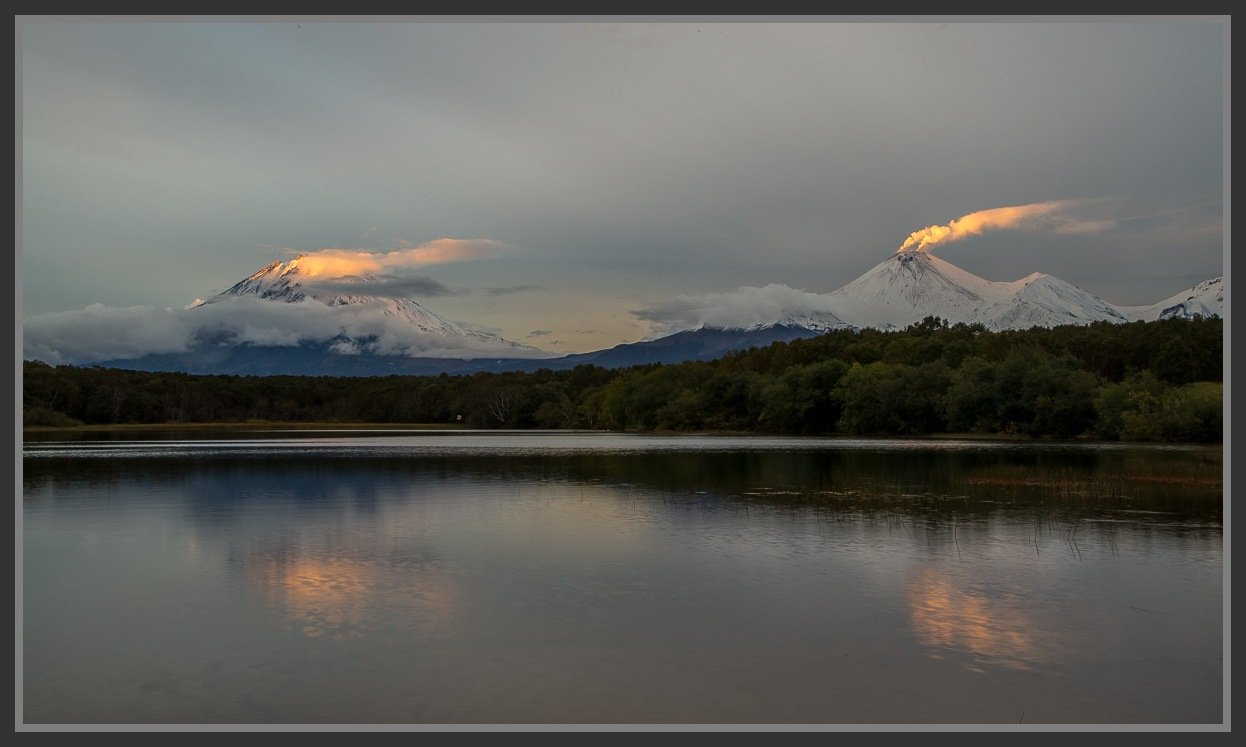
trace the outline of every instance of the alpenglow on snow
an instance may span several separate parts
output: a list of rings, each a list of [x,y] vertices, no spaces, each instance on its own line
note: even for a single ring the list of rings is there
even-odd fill
[[[368,353],[391,355],[462,357],[549,357],[550,353],[487,333],[468,329],[440,317],[412,299],[372,293],[375,279],[367,276],[334,277],[323,280],[302,266],[302,256],[286,262],[274,261],[220,294],[194,307],[201,309],[213,304],[231,303],[241,299],[256,299],[268,302],[302,305],[317,312],[316,304],[340,312],[342,324],[338,333],[327,339],[310,337],[311,342],[328,342],[334,351],[347,354]]]

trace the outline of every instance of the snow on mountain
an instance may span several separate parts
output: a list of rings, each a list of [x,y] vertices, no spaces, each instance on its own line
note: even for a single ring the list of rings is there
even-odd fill
[[[829,309],[845,321],[860,327],[901,328],[933,315],[952,323],[978,323],[992,330],[1018,329],[1099,322],[1121,323],[1179,317],[1223,315],[1223,278],[1214,278],[1154,305],[1138,307],[1120,307],[1050,274],[1034,273],[1013,282],[988,281],[927,252],[906,251],[897,253],[829,295]]]
[[[1206,318],[1223,315],[1223,277],[1217,277],[1202,282],[1188,289],[1154,304],[1139,306],[1120,307],[1121,311],[1131,320],[1148,321],[1173,318],[1183,318],[1188,319],[1198,317]]]
[[[634,313],[656,325],[654,339],[684,331],[702,330],[711,333],[769,334],[780,329],[786,335],[824,332],[845,327],[900,329],[934,315],[950,323],[979,323],[992,331],[1099,322],[1123,323],[1135,320],[1220,315],[1223,308],[1222,279],[1215,278],[1151,306],[1120,308],[1055,276],[1036,272],[1013,282],[986,280],[928,252],[909,250],[896,253],[830,294],[811,293],[778,284],[682,297]],[[291,304],[308,304],[386,319],[415,340],[395,340],[392,333],[378,341],[365,325],[346,326],[332,344],[337,352],[419,355],[445,355],[443,342],[451,341],[451,348],[471,348],[482,356],[547,358],[548,353],[459,326],[438,316],[411,299],[367,294],[368,287],[381,287],[372,277],[320,278],[315,264],[304,267],[300,257],[287,262],[275,261],[202,305],[247,298]],[[733,336],[732,345],[745,344]]]
[[[300,256],[287,262],[274,261],[218,295],[193,308],[202,309],[212,304],[225,304],[244,299],[255,299],[275,303],[298,304],[314,308],[322,317],[321,306],[340,312],[341,333],[331,340],[334,351],[347,354],[370,353],[418,355],[425,353],[464,356],[546,357],[550,354],[533,347],[509,341],[494,335],[464,328],[433,313],[411,298],[369,294],[369,287],[376,279],[364,276],[322,278],[304,265]],[[357,288],[358,292],[343,292],[343,288]]]
[[[902,328],[932,316],[954,323],[979,323],[993,330],[1090,323],[1223,316],[1223,278],[1213,278],[1152,305],[1119,307],[1053,276],[1036,273],[1012,282],[990,282],[927,252],[907,251],[894,254],[833,293],[812,293],[778,284],[676,298],[632,313],[653,324],[656,337],[606,350],[561,357],[449,322],[408,297],[431,281],[399,277],[341,277],[301,258],[273,262],[213,298],[181,309],[139,307],[107,308],[97,303],[82,310],[44,314],[23,321],[23,356],[56,364],[101,364],[144,369],[209,372],[353,374],[463,372],[482,370],[534,370],[537,366],[559,368],[588,363],[606,367],[710,358],[734,350],[815,335],[836,328]]]
[[[993,330],[1020,329],[1037,326],[1048,327],[1070,324],[1087,324],[1100,321],[1121,323],[1130,321],[1119,309],[1095,295],[1051,275],[1036,273],[1006,285],[1010,295],[991,306],[979,311],[973,320]]]
[[[821,332],[850,326],[831,313],[805,313],[785,311],[773,319],[760,319],[747,324],[739,324],[717,327],[711,325],[707,328],[729,331],[755,332],[777,328],[798,328]]]
[[[1059,278],[1038,272],[1012,282],[986,280],[928,252],[910,250],[895,253],[851,282],[828,294],[808,293],[780,285],[740,289],[730,293],[685,296],[637,313],[640,318],[662,323],[664,331],[701,329],[748,330],[783,327],[825,331],[841,327],[900,329],[932,316],[954,323],[978,323],[992,330],[1018,329],[1099,322],[1123,323],[1139,319],[1220,315],[1223,307],[1221,280],[1217,278],[1152,306],[1122,308]]]
[[[937,316],[951,322],[972,320],[984,309],[1006,300],[1011,294],[1011,285],[986,280],[926,252],[906,251],[894,254],[856,279],[829,294],[831,309],[844,321],[859,327],[888,328],[902,328],[917,322],[928,316]]]

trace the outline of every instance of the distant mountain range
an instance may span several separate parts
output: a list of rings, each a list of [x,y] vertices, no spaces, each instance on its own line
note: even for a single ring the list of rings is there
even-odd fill
[[[605,368],[620,368],[637,365],[715,359],[728,352],[820,335],[824,331],[778,325],[750,331],[707,328],[683,331],[654,340],[622,344],[600,351],[545,358],[476,358],[466,359],[357,354],[344,356],[322,343],[303,343],[295,346],[221,345],[202,345],[184,353],[150,354],[140,358],[111,360],[96,364],[107,367],[151,371],[173,371],[202,374],[251,375],[275,375],[282,374],[350,376],[465,374],[479,372],[534,371],[540,369],[567,370],[579,365],[593,365]]]
[[[833,329],[901,329],[932,315],[952,323],[978,323],[992,330],[1079,324],[1219,316],[1223,313],[1223,278],[1213,278],[1152,305],[1119,307],[1054,276],[1036,273],[1008,283],[983,279],[925,251],[903,251],[892,255],[850,283],[819,298],[819,309],[780,308],[744,325],[700,326],[676,331],[666,336],[588,353],[559,356],[448,322],[411,299],[368,294],[370,278],[338,278],[323,283],[297,259],[272,263],[202,304],[200,308],[248,301],[299,305],[297,309],[333,310],[353,320],[329,341],[283,340],[271,345],[255,335],[243,343],[236,331],[200,332],[189,350],[102,361],[96,365],[143,370],[246,375],[283,374],[340,375],[430,374],[567,369],[584,363],[609,368],[716,358],[730,351],[818,335]]]

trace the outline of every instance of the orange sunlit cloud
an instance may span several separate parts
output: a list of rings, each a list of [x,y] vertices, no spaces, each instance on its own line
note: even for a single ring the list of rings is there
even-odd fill
[[[914,232],[902,243],[897,252],[914,251],[927,252],[936,246],[979,235],[988,230],[1048,230],[1060,233],[1094,233],[1107,230],[1115,226],[1115,222],[1110,220],[1083,220],[1060,214],[1077,205],[1080,201],[1060,200],[994,208],[977,211],[949,221],[947,225],[933,225]]]
[[[292,267],[297,266],[302,274],[312,277],[326,279],[375,274],[402,268],[413,268],[486,258],[498,255],[505,250],[505,245],[491,239],[464,239],[442,238],[415,246],[407,242],[400,242],[401,248],[387,252],[376,252],[360,249],[333,247],[310,253],[302,253],[288,264]]]

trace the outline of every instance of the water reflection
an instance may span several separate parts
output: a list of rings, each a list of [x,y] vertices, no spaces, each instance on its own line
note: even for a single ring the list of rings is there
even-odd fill
[[[1214,723],[1221,714],[1223,548],[1219,457],[1215,451],[1075,448],[793,449],[548,453],[481,449],[460,453],[404,448],[297,447],[163,452],[155,443],[141,453],[28,455],[23,464],[23,704],[30,723],[832,723],[933,722],[1050,723]]]
[[[308,638],[363,639],[385,629],[399,628],[422,635],[449,638],[454,636],[454,622],[460,603],[460,594],[449,577],[439,571],[429,562],[397,562],[392,558],[342,554],[285,546],[257,549],[250,554],[247,564],[247,580],[284,624]]]
[[[723,439],[709,439],[690,451],[591,451],[595,437],[582,436],[579,450],[530,447],[530,451],[466,445],[457,450],[446,446],[399,445],[394,438],[371,447],[363,439],[327,446],[314,441],[268,453],[259,448],[239,454],[243,441],[220,453],[163,449],[159,441],[111,452],[79,451],[71,444],[27,444],[22,474],[28,501],[67,480],[103,489],[115,485],[117,476],[141,474],[145,480],[184,484],[202,482],[197,505],[223,515],[244,506],[258,479],[267,480],[274,490],[296,494],[301,505],[338,505],[344,495],[361,509],[396,484],[456,477],[631,486],[683,494],[706,494],[745,502],[820,507],[830,511],[886,511],[988,514],[1013,508],[1040,506],[1080,512],[1154,511],[1219,524],[1224,496],[1221,474],[1222,454],[1215,448],[1096,447],[1060,444],[994,445],[990,448],[914,442],[906,449],[843,448],[836,441],[794,442],[791,450],[768,449],[751,452],[714,447]]]
[[[921,643],[935,650],[930,654],[938,659],[945,652],[968,653],[974,663],[967,666],[974,671],[985,671],[980,665],[991,664],[1018,670],[1030,670],[1045,658],[1037,642],[1033,624],[1019,606],[1010,605],[1007,597],[992,595],[968,585],[961,585],[952,577],[936,569],[921,570],[907,585],[906,592],[913,627]]]
[[[372,579],[367,568],[348,560],[252,556],[248,569],[251,582],[262,590],[268,602],[309,637],[328,635],[335,638],[362,637],[367,598],[371,593]]]

